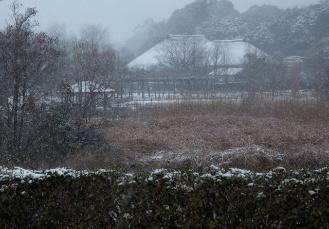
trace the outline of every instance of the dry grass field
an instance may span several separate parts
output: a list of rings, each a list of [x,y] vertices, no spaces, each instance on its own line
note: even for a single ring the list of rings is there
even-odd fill
[[[316,167],[329,165],[329,110],[327,105],[314,102],[290,101],[277,102],[269,101],[258,101],[250,105],[246,103],[239,104],[216,102],[206,104],[202,103],[193,103],[161,105],[136,109],[134,116],[119,121],[111,122],[103,130],[107,138],[121,150],[116,157],[120,157],[120,161],[130,166],[136,166],[140,165],[155,167],[190,165],[200,166],[215,164],[224,166],[257,169],[270,168],[275,166],[298,167]]]

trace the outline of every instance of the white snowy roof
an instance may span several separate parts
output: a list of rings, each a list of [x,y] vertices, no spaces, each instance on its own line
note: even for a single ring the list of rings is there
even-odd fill
[[[207,39],[206,38],[205,36],[201,34],[187,35],[181,35],[170,34],[169,37],[169,39],[174,40],[187,39],[191,39],[203,41]]]
[[[303,63],[304,61],[304,57],[298,56],[288,56],[290,57],[285,57],[284,60],[285,63],[288,64],[294,64]]]
[[[237,40],[215,40],[211,42],[213,46],[213,48],[217,47],[221,49],[225,53],[226,59],[227,57],[226,63],[223,63],[223,65],[241,65],[245,62],[245,58],[247,54],[255,54],[259,56],[267,55],[263,52],[263,51],[249,43],[241,39]]]
[[[128,69],[141,69],[148,70],[155,66],[159,64],[159,57],[165,44],[169,42],[187,38],[199,42],[208,50],[209,54],[217,48],[225,51],[225,55],[227,56],[225,65],[241,65],[244,63],[246,55],[251,53],[259,55],[266,55],[265,53],[256,47],[249,43],[243,40],[218,40],[210,41],[206,39],[203,35],[169,35],[169,38],[158,44],[153,47],[138,57],[128,64]]]
[[[82,82],[71,85],[71,88],[72,92],[77,93],[84,92],[82,93],[99,92],[108,92],[108,93],[116,91],[113,89],[107,89],[104,87],[94,82],[90,81],[82,81]]]
[[[206,47],[210,47],[209,42],[210,41],[206,39],[204,35],[169,35],[169,37],[165,40],[156,45],[135,59],[128,64],[128,68],[131,69],[142,69],[147,70],[159,64],[159,58],[163,52],[163,47],[164,47],[171,42],[176,42],[182,40],[187,40],[185,39],[193,40],[193,42],[197,42],[205,46]]]
[[[147,51],[138,57],[128,64],[128,68],[131,69],[148,69],[159,64],[158,57],[160,55],[162,47],[163,47],[163,43],[160,43],[158,44]]]

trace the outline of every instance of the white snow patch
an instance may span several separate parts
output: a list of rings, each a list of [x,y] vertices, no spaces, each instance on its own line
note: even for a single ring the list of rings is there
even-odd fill
[[[316,195],[318,193],[312,190],[309,190],[309,194],[312,196]]]
[[[108,93],[116,91],[113,89],[106,88],[101,85],[91,81],[82,81],[82,82],[71,85],[72,92],[77,93],[81,93],[81,92],[85,93],[98,92],[106,92]]]
[[[43,171],[39,170],[29,170],[18,167],[16,167],[12,169],[4,168],[0,167],[0,181],[5,180],[22,179],[20,180],[28,179],[35,180],[47,178],[49,175],[68,176],[77,176],[81,174],[82,174],[82,172],[78,172],[70,169],[64,168],[60,168],[47,170]]]

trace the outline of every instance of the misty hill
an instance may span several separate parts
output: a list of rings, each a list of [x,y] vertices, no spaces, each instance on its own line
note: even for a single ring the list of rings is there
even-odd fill
[[[168,20],[158,23],[149,20],[135,31],[135,35],[127,41],[127,47],[136,55],[140,54],[156,44],[167,38],[169,34],[203,34],[209,39],[239,39],[243,38],[271,54],[282,55],[301,55],[311,47],[316,45],[323,39],[329,36],[329,28],[327,23],[329,20],[329,4],[327,0],[321,2],[321,3],[302,8],[297,8],[282,10],[275,6],[268,5],[258,6],[253,6],[243,13],[238,12],[230,1],[226,0],[197,0],[183,8],[175,11]]]
[[[327,39],[329,36],[329,28],[328,24],[329,18],[329,1],[325,0],[318,4],[309,6],[310,7],[287,9],[278,18],[268,23],[263,23],[247,34],[247,38],[254,43],[256,43],[265,50],[272,52],[281,52],[278,54],[302,55],[310,48],[317,46],[321,41]]]
[[[127,43],[127,47],[131,49],[136,54],[140,54],[166,38],[167,38],[168,34],[194,34],[203,27],[205,23],[212,21],[212,18],[222,18],[235,15],[239,15],[239,12],[235,10],[233,4],[226,0],[219,1],[215,0],[196,0],[196,1],[188,5],[181,9],[175,11],[167,21],[162,22],[153,24],[149,23],[145,23],[144,25],[139,27],[135,34]],[[140,45],[138,43],[136,46],[136,42],[141,40],[145,40],[144,44]]]

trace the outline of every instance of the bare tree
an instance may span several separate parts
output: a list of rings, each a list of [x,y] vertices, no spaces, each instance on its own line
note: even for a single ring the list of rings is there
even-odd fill
[[[104,35],[104,30],[96,27],[88,27],[83,30],[82,36],[73,43],[73,50],[72,61],[75,81],[79,86],[79,96],[78,101],[81,117],[86,118],[91,114],[95,100],[95,92],[99,92],[111,88],[115,88],[120,78],[124,73],[124,69],[118,56],[114,50],[109,44]],[[91,93],[83,93],[88,91]]]
[[[285,76],[286,76],[286,69],[284,64],[282,60],[266,59],[266,60],[263,67],[264,71],[264,75],[266,83],[266,89],[270,90],[272,94],[272,98],[274,98],[277,93],[281,90],[287,89],[287,80]]]
[[[20,152],[22,144],[22,138],[26,121],[28,104],[33,100],[38,92],[36,89],[39,81],[49,70],[52,66],[50,62],[56,53],[52,46],[53,41],[44,33],[34,33],[33,28],[37,25],[31,21],[37,12],[34,8],[28,8],[25,12],[21,12],[20,4],[15,3],[11,6],[12,14],[11,24],[7,26],[6,30],[0,34],[0,60],[3,70],[4,82],[6,82],[6,95],[5,104],[7,112],[6,119],[6,124],[11,133],[12,138],[10,146],[10,151],[16,152]]]
[[[329,99],[329,42],[326,44],[322,44],[318,49],[314,49],[311,51],[307,57],[306,62],[307,68],[311,77],[312,83],[318,95],[318,96],[321,100],[328,101]]]
[[[100,26],[90,25],[86,25],[88,26],[85,26],[81,29],[80,34],[81,39],[100,48],[104,47],[105,48],[109,46],[109,40],[108,31],[104,28]]]
[[[198,37],[188,36],[183,35],[179,36],[174,36],[169,39],[165,42],[161,48],[158,58],[160,65],[173,69],[181,73],[186,74],[197,74],[203,73],[207,66],[207,62],[208,58],[207,49],[204,42],[202,38]]]
[[[277,92],[283,89],[287,89],[287,81],[285,71],[285,66],[282,60],[273,59],[265,55],[260,55],[255,53],[253,54],[247,54],[243,72],[242,73],[245,83],[245,87],[248,94],[248,100],[252,102],[254,100],[257,93],[267,91],[271,92],[273,99]]]
[[[229,79],[228,78],[230,74],[230,68],[234,67],[234,64],[232,67],[232,63],[230,53],[226,46],[221,43],[222,42],[216,42],[215,40],[213,47],[209,52],[208,66],[210,74],[214,76],[218,76],[222,78],[225,83],[228,83]]]
[[[216,71],[219,69],[223,69],[228,68],[231,62],[229,53],[226,47],[221,44],[221,43],[216,42],[215,41],[214,46],[209,55],[210,58],[209,63],[215,72]]]
[[[264,73],[265,71],[264,67],[266,63],[266,58],[264,57],[259,56],[256,54],[247,54],[246,57],[246,61],[245,61],[243,74],[245,81],[246,90],[248,94],[248,101],[252,102],[255,98],[257,93],[261,91],[264,87],[265,74]]]

